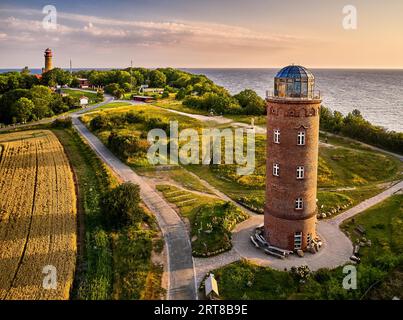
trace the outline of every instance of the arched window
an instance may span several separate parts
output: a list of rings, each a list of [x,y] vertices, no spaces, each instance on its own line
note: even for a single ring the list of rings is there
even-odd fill
[[[295,201],[295,209],[298,210],[302,210],[303,208],[303,199],[301,198],[297,198]]]
[[[274,139],[274,143],[279,144],[280,142],[280,130],[276,129],[275,131],[274,129],[274,137],[273,135]]]
[[[298,166],[297,169],[297,179],[304,179],[304,166]]]
[[[305,145],[305,132],[303,131],[299,131],[297,137],[297,145]]]
[[[273,176],[277,176],[277,177],[279,176],[279,172],[280,168],[279,164],[273,164]]]

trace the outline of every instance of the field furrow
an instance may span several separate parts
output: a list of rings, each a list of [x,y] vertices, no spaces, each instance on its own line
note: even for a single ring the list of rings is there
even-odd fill
[[[55,136],[49,131],[31,131],[4,135],[0,135],[0,142],[5,146],[0,165],[0,207],[2,211],[0,223],[0,299],[68,299],[74,275],[76,252],[76,198],[72,172],[67,158],[61,145]],[[49,288],[43,286],[44,280],[47,275],[44,271],[55,273],[56,286],[50,289],[52,282],[45,281]]]

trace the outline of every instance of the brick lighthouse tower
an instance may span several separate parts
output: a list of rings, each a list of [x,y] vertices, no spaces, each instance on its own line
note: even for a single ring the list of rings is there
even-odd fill
[[[315,94],[314,88],[315,82],[313,74],[304,67],[292,65],[284,68],[276,75],[274,82],[274,93],[267,96],[267,150],[266,173],[266,198],[264,222],[265,239],[273,246],[288,250],[306,250],[316,237],[317,191],[317,178],[319,131],[319,111],[321,103],[320,94]]]
[[[45,61],[45,67],[43,71],[43,72],[47,72],[53,69],[52,56],[53,58],[52,50],[49,48],[47,48],[44,53]]]

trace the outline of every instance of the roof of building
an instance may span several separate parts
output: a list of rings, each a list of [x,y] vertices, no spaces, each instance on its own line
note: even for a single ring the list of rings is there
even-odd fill
[[[85,96],[81,96],[80,99],[87,99],[89,98]]]
[[[213,293],[214,293],[218,296],[219,294],[218,289],[218,285],[216,280],[214,276],[214,274],[210,274],[206,280],[205,281],[205,295],[208,296]]]
[[[313,75],[309,70],[302,66],[296,65],[290,65],[286,67],[285,67],[278,72],[276,76],[276,78],[285,78],[302,79],[306,79],[311,78],[309,79],[314,79]]]

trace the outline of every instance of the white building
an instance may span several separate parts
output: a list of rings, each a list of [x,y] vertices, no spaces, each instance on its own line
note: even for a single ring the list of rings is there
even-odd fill
[[[89,104],[89,100],[88,97],[84,96],[80,97],[80,101],[79,99],[80,105],[82,107],[87,106]]]

